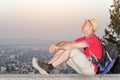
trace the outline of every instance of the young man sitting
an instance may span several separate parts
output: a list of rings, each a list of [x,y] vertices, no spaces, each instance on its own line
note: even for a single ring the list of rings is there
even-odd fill
[[[54,54],[52,58],[51,58],[49,62],[45,63],[40,61],[35,58],[33,58],[32,62],[34,67],[38,70],[39,70],[41,74],[46,74],[50,73],[50,71],[63,63],[67,63],[70,66],[77,72],[80,74],[90,75],[95,74],[96,74],[97,70],[97,65],[93,63],[92,62],[91,57],[91,53],[93,54],[100,60],[102,56],[102,47],[101,42],[96,36],[94,33],[95,33],[98,27],[98,25],[95,19],[89,19],[85,20],[85,21],[82,26],[82,31],[84,34],[84,36],[79,38],[74,41],[64,41],[60,42],[55,45],[52,44],[49,48],[49,52]],[[82,49],[84,50],[81,50]]]

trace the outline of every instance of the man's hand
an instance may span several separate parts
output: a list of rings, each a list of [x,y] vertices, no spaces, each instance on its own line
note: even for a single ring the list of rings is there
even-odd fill
[[[55,45],[50,45],[49,50],[50,53],[54,53],[60,48]]]
[[[61,48],[61,47],[69,43],[70,42],[64,41],[62,41],[58,43],[54,45],[52,45],[54,44],[50,45],[49,50],[50,53],[54,53],[63,48]]]
[[[63,41],[61,42],[60,42],[54,45],[50,45],[49,50],[50,53],[54,53],[58,51],[59,50],[64,50],[71,49],[73,47],[71,45],[74,43],[71,41]]]
[[[72,48],[71,45],[73,42],[71,41],[63,41],[56,44],[56,45],[58,48],[59,51],[60,49],[63,50],[71,49]]]

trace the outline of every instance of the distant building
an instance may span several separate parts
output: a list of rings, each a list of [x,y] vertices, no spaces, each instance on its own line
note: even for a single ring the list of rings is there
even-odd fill
[[[6,67],[1,66],[0,69],[0,73],[5,73],[6,71]]]
[[[10,55],[9,58],[11,59],[15,59],[15,55]]]

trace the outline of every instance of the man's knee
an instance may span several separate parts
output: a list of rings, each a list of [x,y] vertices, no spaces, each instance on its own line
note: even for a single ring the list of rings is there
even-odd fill
[[[72,49],[70,56],[71,57],[75,56],[81,53],[79,49]]]
[[[63,53],[65,51],[63,50],[59,50],[54,54],[59,53]]]

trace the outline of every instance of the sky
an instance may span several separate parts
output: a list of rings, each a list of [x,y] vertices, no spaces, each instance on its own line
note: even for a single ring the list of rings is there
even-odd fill
[[[66,40],[70,41],[82,36],[84,34],[82,33],[81,32],[81,26],[85,19],[94,18],[96,19],[99,24],[99,28],[96,33],[99,36],[97,37],[102,37],[104,34],[104,30],[110,22],[109,15],[109,11],[110,5],[114,2],[111,0],[0,0],[0,41],[2,38],[2,40],[6,39],[7,40],[20,40],[18,39],[25,40]]]

